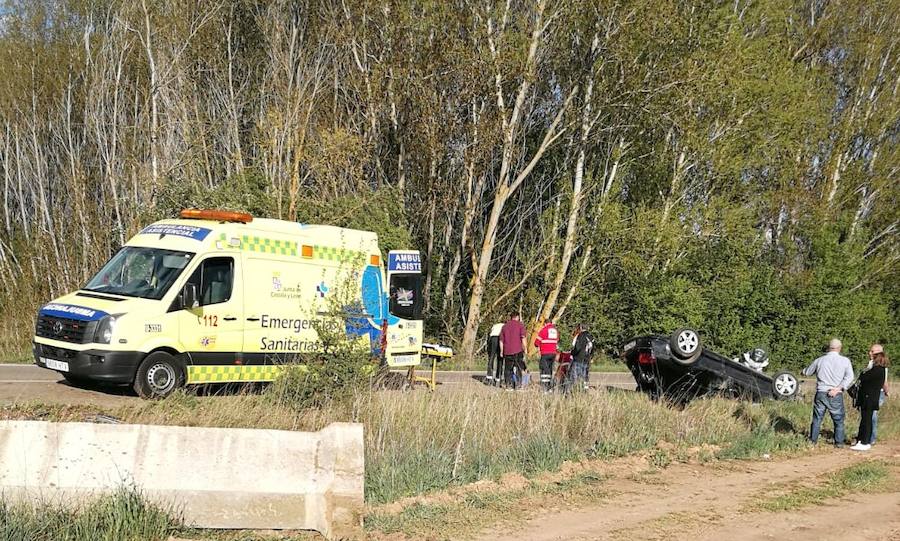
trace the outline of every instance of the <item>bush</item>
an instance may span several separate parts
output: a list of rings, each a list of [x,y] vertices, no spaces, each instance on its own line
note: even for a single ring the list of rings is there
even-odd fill
[[[297,411],[302,411],[314,408],[328,408],[349,404],[358,391],[370,383],[376,370],[368,335],[357,336],[352,330],[357,321],[353,316],[364,311],[350,295],[335,296],[329,299],[329,314],[323,319],[316,319],[314,326],[321,346],[319,351],[297,354],[267,390],[266,396],[276,404]],[[357,287],[355,276],[351,273],[344,286],[337,288],[341,292],[351,292]],[[358,324],[368,325],[367,321]]]

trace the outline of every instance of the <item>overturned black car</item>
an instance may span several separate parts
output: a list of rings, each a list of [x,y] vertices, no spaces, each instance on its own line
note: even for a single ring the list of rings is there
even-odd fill
[[[771,377],[740,362],[725,357],[703,347],[698,333],[691,329],[679,329],[670,336],[650,335],[635,338],[623,346],[622,350],[624,359],[640,390],[654,399],[664,398],[676,403],[685,403],[699,396],[715,395],[759,401],[763,399],[789,399],[795,397],[799,390],[799,381],[792,372],[782,371]]]

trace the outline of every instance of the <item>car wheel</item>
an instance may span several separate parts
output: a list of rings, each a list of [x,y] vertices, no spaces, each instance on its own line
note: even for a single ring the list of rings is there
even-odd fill
[[[787,371],[783,371],[776,374],[773,379],[773,392],[776,398],[784,400],[795,397],[799,391],[799,382],[797,378],[793,373]]]
[[[699,336],[697,332],[691,329],[684,328],[676,330],[670,338],[670,348],[677,362],[681,364],[691,364],[696,361],[700,354],[702,349],[702,344]]]
[[[142,398],[148,399],[153,398],[163,398],[169,395],[177,389],[183,387],[185,383],[185,371],[181,363],[169,353],[158,351],[146,356],[137,371],[133,387],[136,393]]]

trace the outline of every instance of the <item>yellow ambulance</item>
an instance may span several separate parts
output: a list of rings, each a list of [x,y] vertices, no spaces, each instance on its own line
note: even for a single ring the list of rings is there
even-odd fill
[[[159,221],[144,228],[121,248],[81,289],[50,302],[38,311],[32,350],[36,365],[59,372],[70,382],[94,381],[131,384],[141,397],[163,397],[186,384],[272,381],[286,363],[295,362],[300,353],[322,351],[319,328],[365,343],[391,367],[408,367],[420,364],[422,343],[422,281],[420,253],[412,250],[390,251],[385,262],[375,233],[320,225],[308,225],[273,219],[255,219],[247,214],[226,211],[187,209],[176,219]]]

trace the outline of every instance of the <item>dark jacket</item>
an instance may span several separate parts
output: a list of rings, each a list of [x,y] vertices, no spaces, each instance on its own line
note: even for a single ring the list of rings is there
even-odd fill
[[[885,382],[886,374],[885,368],[881,366],[875,366],[863,372],[859,377],[859,390],[857,398],[857,403],[860,408],[875,410],[879,410],[879,402],[880,392]]]
[[[582,331],[576,338],[571,351],[572,359],[574,362],[585,363],[589,362],[593,353],[594,341],[590,333],[586,331]]]

